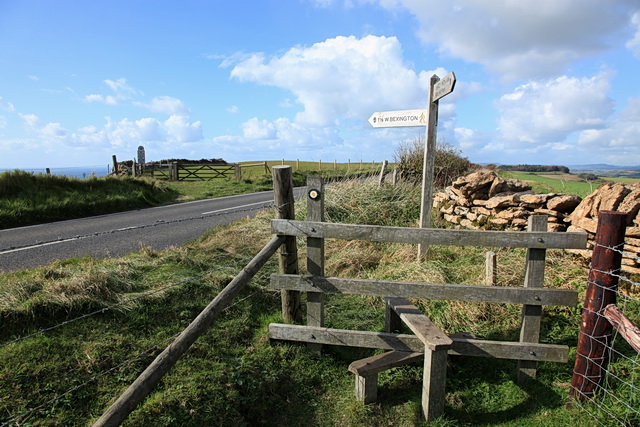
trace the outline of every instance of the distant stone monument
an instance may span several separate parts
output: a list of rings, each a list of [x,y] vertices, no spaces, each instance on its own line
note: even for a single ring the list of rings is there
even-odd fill
[[[137,160],[138,164],[143,165],[146,163],[145,154],[145,150],[143,146],[139,146],[137,150]]]

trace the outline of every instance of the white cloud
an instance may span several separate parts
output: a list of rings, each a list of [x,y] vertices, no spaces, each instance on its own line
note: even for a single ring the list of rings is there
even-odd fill
[[[627,105],[624,109],[611,123],[608,127],[601,129],[588,129],[580,133],[578,141],[578,147],[590,153],[595,158],[602,159],[610,163],[626,165],[640,165],[640,153],[637,148],[640,144],[640,97],[630,99]]]
[[[148,103],[138,102],[134,102],[134,105],[145,108],[155,113],[159,113],[169,115],[186,115],[190,114],[190,111],[183,102],[179,99],[168,96],[160,96],[154,98]]]
[[[84,98],[85,102],[97,102],[112,106],[117,105],[120,101],[129,100],[144,93],[128,85],[125,78],[120,78],[116,80],[104,80],[103,83],[111,89],[115,93],[112,95],[94,94],[86,95]]]
[[[231,107],[226,108],[226,111],[233,114],[237,114],[239,111],[239,107],[235,105],[229,106]]]
[[[85,95],[84,100],[87,102],[94,102],[103,103],[107,105],[117,105],[117,100],[114,96],[108,95],[95,94]]]
[[[377,0],[381,5],[393,11],[402,6],[413,13],[420,23],[419,37],[426,43],[436,45],[443,54],[482,64],[505,79],[534,78],[549,77],[560,74],[574,60],[603,52],[613,46],[616,40],[624,36],[624,31],[629,25],[629,15],[638,9],[636,0],[611,0],[604,3],[600,0],[496,0],[488,1],[466,0],[449,1],[435,0]],[[634,25],[638,26],[637,12],[634,16]],[[631,41],[632,47],[637,45]]]
[[[636,57],[640,58],[640,11],[636,11],[632,16],[631,20],[631,24],[635,30],[635,34],[633,38],[627,42],[626,47],[633,52]]]
[[[345,119],[369,117],[374,111],[390,109],[420,108],[425,102],[429,79],[434,71],[415,72],[404,63],[402,48],[397,38],[369,36],[359,39],[353,36],[347,37],[340,36],[306,47],[294,47],[283,54],[269,59],[262,54],[255,54],[236,64],[231,72],[231,76],[240,80],[279,87],[291,91],[296,97],[296,101],[304,106],[304,110],[296,116],[295,122],[303,125],[318,126],[332,126]],[[439,69],[435,72],[441,76],[446,75],[446,70]]]
[[[40,119],[34,114],[23,114],[19,113],[20,116],[24,121],[26,125],[29,129],[33,129],[39,126],[40,124]]]
[[[10,102],[6,101],[1,97],[0,98],[0,110],[2,110],[6,112],[13,112],[16,110],[15,109],[14,105]]]
[[[175,142],[182,143],[199,141],[203,139],[202,125],[200,121],[189,122],[185,116],[176,115],[172,115],[163,123],[163,127],[168,134],[168,138],[170,142]]]
[[[543,82],[531,82],[517,87],[513,92],[505,94],[495,104],[501,114],[499,121],[499,137],[507,143],[532,149],[545,144],[564,141],[573,132],[591,129],[599,129],[605,126],[607,117],[613,113],[614,102],[608,95],[610,84],[611,72],[603,72],[591,78],[575,78],[564,76]]]

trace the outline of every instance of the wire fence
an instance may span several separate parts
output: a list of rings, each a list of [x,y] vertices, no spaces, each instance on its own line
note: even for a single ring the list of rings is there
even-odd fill
[[[596,268],[591,264],[590,279],[596,275],[605,279],[589,280],[587,285],[595,287],[602,298],[598,298],[591,307],[585,306],[584,311],[595,319],[594,334],[587,334],[581,329],[579,338],[590,344],[585,348],[578,347],[578,358],[583,357],[587,362],[583,365],[576,364],[574,372],[574,385],[577,380],[581,387],[573,387],[575,400],[582,409],[590,414],[598,425],[609,426],[640,426],[640,338],[640,283],[620,274],[620,269],[604,270]],[[623,245],[613,246],[600,245],[596,241],[594,250],[602,249],[618,255],[617,257],[638,258],[636,254],[624,252]],[[609,281],[615,282],[616,286],[612,287],[602,283]]]
[[[35,403],[28,409],[22,409],[17,415],[14,409],[8,407],[0,401],[0,426],[26,425],[35,414],[55,412],[55,406],[61,401],[72,398],[74,394],[88,385],[108,375],[115,374],[124,367],[146,357],[152,356],[164,347],[169,342],[182,333],[178,332],[138,352],[132,356],[99,373],[80,379],[76,376],[59,373],[60,378],[69,378],[68,382],[74,385],[63,391],[58,386],[43,403]],[[32,333],[14,338],[0,343],[0,351],[10,350],[11,345],[19,344],[32,338],[50,333],[61,328],[113,311],[131,310],[139,303],[155,295],[186,285],[205,281],[208,276],[225,270],[235,275],[251,258],[235,256],[233,260],[225,259],[223,266],[208,269],[202,273],[170,283],[154,286],[154,288],[113,304],[56,324],[42,328]],[[229,215],[273,208],[282,209],[285,205],[276,206],[274,202],[270,202],[244,209],[236,209],[225,212],[180,219],[138,226],[136,229],[203,219],[216,216]],[[266,292],[265,288],[259,286],[252,292],[243,298],[239,299],[221,311],[225,312],[261,292]],[[120,229],[83,236],[76,236],[70,240],[77,240],[120,231]],[[268,275],[260,275],[255,278],[258,283],[267,282]],[[28,380],[30,374],[20,373]],[[42,385],[31,384],[37,387]],[[47,242],[37,242],[42,244]]]

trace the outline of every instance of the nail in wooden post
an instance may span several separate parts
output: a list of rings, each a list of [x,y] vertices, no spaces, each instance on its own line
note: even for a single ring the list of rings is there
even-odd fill
[[[295,219],[294,199],[291,166],[272,166],[272,172],[274,191],[274,199],[276,207],[276,215],[278,219]],[[302,323],[302,312],[299,291],[293,291],[281,290],[283,320],[287,323]],[[299,274],[296,241],[295,236],[287,236],[285,242],[282,246],[279,259],[280,271],[283,274]]]
[[[620,272],[627,217],[626,213],[613,211],[599,211],[598,216],[598,223],[583,310],[575,364],[570,393],[571,396],[579,400],[592,397],[595,389],[601,384],[604,379],[610,356],[610,346],[612,334],[612,325],[603,315],[604,309],[610,304],[615,304],[618,284],[618,276]]]

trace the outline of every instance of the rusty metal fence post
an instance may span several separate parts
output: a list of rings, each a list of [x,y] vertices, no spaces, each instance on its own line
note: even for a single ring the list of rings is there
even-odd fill
[[[616,304],[618,281],[621,265],[626,226],[626,213],[611,211],[601,211],[598,215],[598,223],[583,310],[575,364],[570,393],[572,397],[580,401],[592,397],[596,388],[602,384],[610,358],[610,343],[612,335],[612,325],[603,315],[604,309],[610,304]]]

